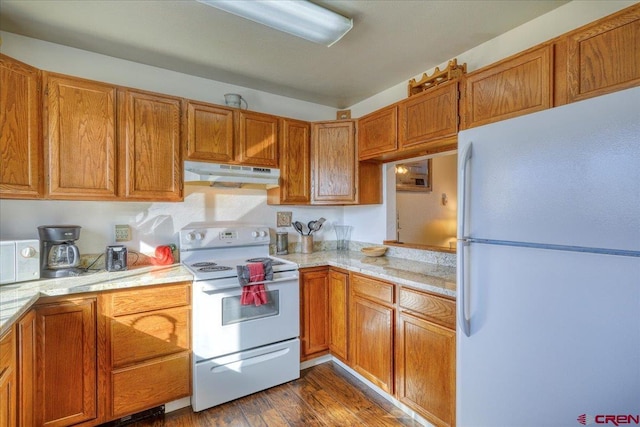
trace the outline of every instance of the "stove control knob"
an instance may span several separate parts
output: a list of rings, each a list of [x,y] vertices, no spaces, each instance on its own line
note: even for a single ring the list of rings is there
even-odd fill
[[[252,237],[257,238],[261,235],[260,234],[258,231],[254,231],[251,233]]]
[[[261,231],[260,233],[260,237],[265,237],[267,236],[267,232],[265,231]]]
[[[205,235],[201,232],[196,232],[194,235],[195,240],[203,240],[204,236]]]
[[[185,239],[188,241],[193,241],[195,237],[194,233],[189,233],[185,235]]]

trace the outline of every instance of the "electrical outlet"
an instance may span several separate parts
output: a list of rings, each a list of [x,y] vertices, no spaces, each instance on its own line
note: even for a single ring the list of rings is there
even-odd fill
[[[115,241],[118,242],[126,242],[131,240],[131,230],[129,225],[115,225]]]
[[[292,212],[277,212],[277,227],[290,227],[292,222]]]

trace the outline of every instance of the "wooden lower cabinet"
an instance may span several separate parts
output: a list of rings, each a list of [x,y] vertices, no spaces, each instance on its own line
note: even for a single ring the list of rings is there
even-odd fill
[[[348,361],[348,308],[349,276],[346,271],[337,270],[332,268],[329,272],[328,290],[329,324],[329,347],[332,354],[344,361]]]
[[[108,419],[118,418],[191,395],[191,289],[189,281],[173,284],[110,292],[100,295],[100,307],[104,317],[105,337],[107,344],[106,370],[108,371],[107,391]]]
[[[19,386],[18,405],[19,410],[18,415],[18,419],[20,427],[31,427],[35,426],[34,415],[33,407],[34,409],[35,394],[34,381],[36,377],[36,314],[34,310],[30,310],[17,322],[18,356],[18,373],[17,377]]]
[[[300,293],[301,297],[300,301],[301,325],[300,333],[301,347],[301,359],[305,360],[328,353],[329,347],[329,316],[328,293],[329,287],[328,283],[329,271],[327,267],[300,269]]]
[[[97,419],[97,383],[96,308],[96,298],[86,298],[41,305],[35,308],[36,326],[36,365],[34,415],[35,426],[66,426]]]
[[[398,325],[396,335],[396,393],[398,400],[415,410],[436,426],[455,426],[456,339],[455,324],[455,303],[452,299],[402,287],[399,292],[398,303],[399,308]]]
[[[4,336],[0,337],[0,427],[12,427],[17,426],[18,415],[17,396],[18,390],[16,376],[16,338],[14,329],[12,327]]]
[[[350,274],[349,315],[349,357],[351,367],[374,384],[389,394],[393,394],[394,369],[394,334],[395,310],[393,305],[394,299],[394,285],[386,282],[380,281],[357,274]]]

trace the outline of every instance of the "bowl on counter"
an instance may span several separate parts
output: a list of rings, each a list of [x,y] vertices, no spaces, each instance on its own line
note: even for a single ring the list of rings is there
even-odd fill
[[[371,257],[378,257],[383,256],[386,252],[388,248],[384,246],[373,246],[371,247],[365,247],[361,249],[361,252],[365,255]]]

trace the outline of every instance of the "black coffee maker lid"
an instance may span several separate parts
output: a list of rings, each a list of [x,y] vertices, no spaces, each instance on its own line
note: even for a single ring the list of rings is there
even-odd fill
[[[54,241],[61,241],[61,242],[74,240],[78,240],[80,235],[80,231],[81,227],[76,225],[48,225],[44,226],[38,226],[38,230],[39,236],[41,240]]]

